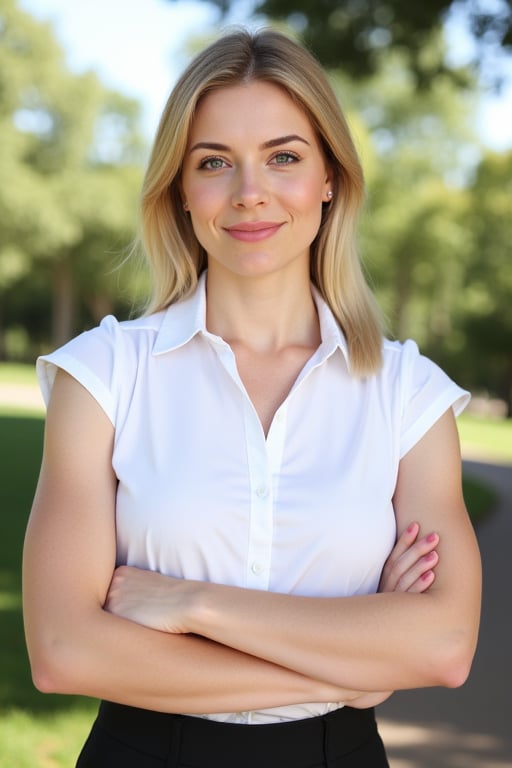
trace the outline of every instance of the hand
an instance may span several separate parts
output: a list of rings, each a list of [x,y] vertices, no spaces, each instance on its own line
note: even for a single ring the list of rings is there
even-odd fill
[[[155,572],[128,566],[121,566],[115,569],[103,609],[115,615],[159,631],[178,634],[187,633],[187,619],[197,588],[197,582],[174,578]]]
[[[438,534],[432,533],[418,540],[419,528],[418,523],[412,523],[400,536],[385,564],[382,573],[378,592],[406,592],[421,593],[427,590],[435,580],[435,568],[440,560],[436,548],[439,542]]]

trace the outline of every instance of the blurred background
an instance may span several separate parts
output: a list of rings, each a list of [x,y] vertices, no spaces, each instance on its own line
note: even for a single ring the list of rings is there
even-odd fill
[[[81,697],[42,696],[32,687],[23,638],[20,567],[22,540],[40,461],[43,427],[42,403],[36,391],[33,368],[36,355],[53,349],[112,312],[122,319],[137,311],[149,287],[144,267],[127,258],[137,227],[137,203],[143,170],[161,110],[180,71],[192,55],[230,24],[272,25],[304,40],[326,67],[353,130],[367,178],[368,200],[361,224],[360,248],[370,281],[385,312],[390,337],[415,337],[423,351],[473,393],[472,414],[459,420],[462,438],[465,462],[465,494],[481,543],[486,575],[481,647],[470,683],[443,699],[426,692],[396,695],[382,715],[388,718],[387,740],[395,748],[393,768],[500,768],[512,765],[509,703],[504,681],[510,680],[509,555],[504,550],[512,535],[512,23],[511,0],[264,0],[0,0],[0,768],[62,768],[73,765],[97,704]],[[391,726],[408,719],[410,729],[396,735]],[[427,742],[441,746],[436,754],[420,752]],[[436,723],[433,731],[413,730],[429,721]]]
[[[427,3],[411,3],[406,0],[265,0],[210,0],[191,2],[164,0],[0,0],[0,360],[33,361],[38,352],[57,346],[110,312],[126,317],[146,290],[145,274],[124,258],[137,227],[137,199],[144,161],[168,92],[187,58],[227,24],[274,24],[302,37],[326,66],[350,120],[366,172],[369,198],[361,232],[361,251],[371,280],[387,316],[390,334],[400,338],[411,336],[461,383],[495,402],[488,405],[510,415],[512,395],[512,110],[511,5],[503,0],[431,0]]]

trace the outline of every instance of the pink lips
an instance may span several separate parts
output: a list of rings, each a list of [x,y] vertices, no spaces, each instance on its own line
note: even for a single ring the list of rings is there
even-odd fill
[[[226,232],[235,239],[245,242],[258,242],[274,235],[281,227],[283,223],[260,221],[255,222],[246,222],[233,225],[225,228]]]

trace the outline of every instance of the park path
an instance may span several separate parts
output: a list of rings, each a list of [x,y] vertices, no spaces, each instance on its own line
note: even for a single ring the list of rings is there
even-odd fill
[[[479,460],[463,450],[465,472],[483,480],[497,491],[498,497],[494,513],[477,528],[484,574],[482,619],[479,644],[469,681],[461,688],[453,691],[439,688],[397,693],[378,709],[379,726],[388,752],[391,768],[512,768],[512,704],[509,691],[512,686],[512,617],[510,553],[512,546],[512,467]],[[1,384],[0,389],[0,403],[30,408],[44,408],[38,388]]]
[[[438,688],[397,693],[377,710],[380,728],[387,749],[391,768],[512,768],[512,703],[510,694],[512,683],[512,605],[510,594],[511,581],[512,513],[512,467],[465,460],[465,472],[484,481],[496,490],[499,496],[493,514],[478,526],[477,531],[484,572],[482,620],[478,647],[470,677],[463,688],[452,690]]]
[[[16,384],[0,383],[0,405],[5,405],[25,408],[44,409],[43,399],[38,387],[28,384]]]

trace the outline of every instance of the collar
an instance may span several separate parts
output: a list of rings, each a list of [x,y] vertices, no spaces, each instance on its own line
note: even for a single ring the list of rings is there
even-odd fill
[[[199,333],[209,336],[213,336],[206,330],[206,270],[200,276],[194,292],[186,298],[169,306],[165,312],[162,322],[153,347],[153,354],[157,355],[176,350],[187,343]]]
[[[153,354],[157,355],[173,351],[186,344],[199,333],[217,343],[221,340],[206,329],[206,270],[199,277],[197,286],[193,293],[185,299],[171,305],[165,311],[163,319],[153,347]],[[312,294],[317,308],[322,342],[319,351],[324,359],[332,354],[336,349],[340,349],[348,365],[349,362],[348,348],[345,337],[328,305],[316,288],[312,285]]]

